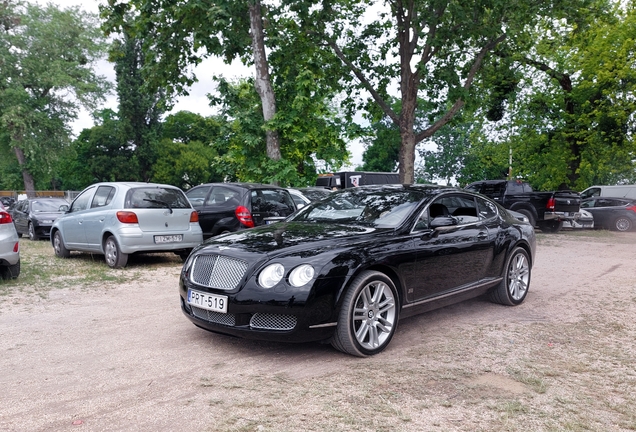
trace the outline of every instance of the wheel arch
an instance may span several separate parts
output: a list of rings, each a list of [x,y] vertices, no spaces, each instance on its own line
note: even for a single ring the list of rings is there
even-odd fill
[[[395,286],[398,293],[400,305],[397,312],[401,311],[405,301],[405,294],[403,290],[403,286],[397,273],[392,267],[382,264],[373,264],[373,265],[357,268],[355,272],[347,276],[346,280],[341,286],[336,294],[334,312],[338,316],[342,304],[344,295],[358,275],[365,271],[376,271],[383,274],[390,279]]]

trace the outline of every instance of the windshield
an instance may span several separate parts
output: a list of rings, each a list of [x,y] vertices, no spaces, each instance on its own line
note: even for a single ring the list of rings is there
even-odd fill
[[[59,212],[60,205],[68,205],[68,202],[62,199],[58,200],[38,200],[32,202],[32,211],[37,212]]]
[[[323,201],[308,205],[298,214],[291,219],[295,221],[304,221],[322,223],[335,223],[370,226],[381,228],[394,228],[399,226],[413,211],[424,197],[424,194],[418,191],[409,190],[381,189],[367,190],[354,188],[341,192],[333,193]]]

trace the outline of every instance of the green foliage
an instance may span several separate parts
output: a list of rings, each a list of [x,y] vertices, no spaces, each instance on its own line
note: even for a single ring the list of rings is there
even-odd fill
[[[0,63],[2,70],[0,77],[0,127],[2,160],[13,164],[18,163],[24,180],[23,187],[29,189],[33,186],[48,188],[58,156],[62,154],[69,142],[69,123],[76,118],[80,104],[92,108],[102,99],[107,87],[105,79],[94,74],[93,63],[102,55],[105,46],[95,17],[76,8],[61,10],[51,4],[43,8],[32,4],[25,5],[12,1],[3,3],[0,13],[0,17],[4,26],[0,30]],[[10,184],[17,187],[13,168]],[[24,160],[16,159],[16,154],[24,155]]]
[[[125,138],[121,122],[113,111],[108,109],[98,112],[97,125],[88,129],[84,129],[63,156],[60,165],[59,176],[63,189],[72,190],[81,190],[92,183],[104,181],[136,181],[139,170],[134,156],[134,150],[132,146]]]

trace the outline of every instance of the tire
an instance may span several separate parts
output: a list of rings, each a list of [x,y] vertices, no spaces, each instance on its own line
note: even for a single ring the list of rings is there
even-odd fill
[[[613,224],[612,225],[612,229],[616,231],[625,232],[630,231],[633,227],[633,225],[630,219],[624,216],[621,216],[614,220]]]
[[[128,254],[122,253],[117,241],[114,236],[109,236],[106,240],[104,244],[104,250],[105,260],[107,264],[110,268],[122,268],[126,266],[128,259]]]
[[[1,278],[6,280],[11,279],[15,279],[19,276],[20,272],[20,261],[18,260],[17,264],[7,266],[2,268],[0,268],[0,276]]]
[[[503,281],[489,293],[490,300],[496,303],[512,306],[521,304],[525,299],[529,288],[531,276],[531,272],[529,256],[525,249],[520,247],[516,247],[509,256],[504,267]]]
[[[552,220],[548,221],[543,221],[539,223],[539,227],[543,233],[556,233],[560,231],[563,225],[562,221]]]
[[[396,330],[399,317],[399,299],[397,290],[391,279],[382,273],[374,271],[365,271],[355,278],[345,293],[340,311],[336,330],[331,342],[333,347],[345,353],[360,357],[365,357],[379,353],[387,347]]]
[[[522,214],[528,218],[530,224],[534,227],[536,226],[536,222],[535,218],[532,213],[529,210],[525,209],[519,209],[521,210],[516,210],[517,212]]]
[[[55,231],[53,239],[53,243],[54,251],[56,256],[62,258],[70,258],[70,251],[65,247],[60,231]]]
[[[39,236],[36,233],[33,225],[30,221],[28,224],[28,235],[30,240],[35,241],[39,240]]]

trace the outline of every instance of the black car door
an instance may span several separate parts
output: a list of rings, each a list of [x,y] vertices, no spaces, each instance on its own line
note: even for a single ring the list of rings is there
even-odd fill
[[[493,255],[495,232],[486,226],[484,218],[480,217],[474,196],[461,194],[454,194],[439,197],[426,208],[414,230],[419,234],[415,239],[417,251],[417,278],[420,282],[408,292],[409,300],[417,301],[433,297],[476,284],[485,277]],[[453,223],[446,226],[435,228],[435,218],[444,218]]]

